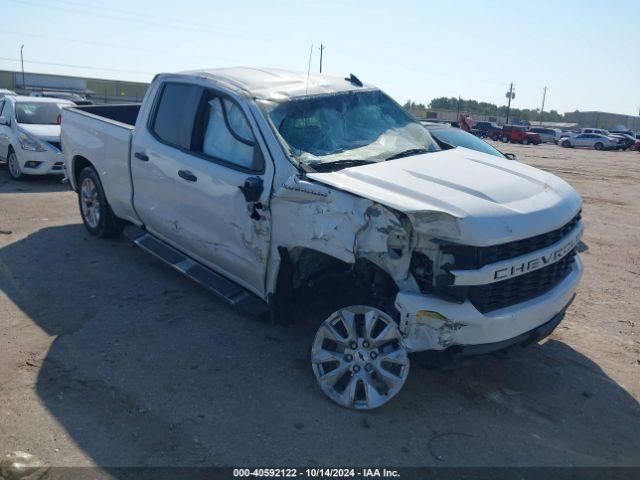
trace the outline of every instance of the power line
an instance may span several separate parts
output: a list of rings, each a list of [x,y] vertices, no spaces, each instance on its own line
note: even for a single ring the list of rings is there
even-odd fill
[[[31,60],[24,62],[28,64],[33,64],[55,66],[67,67],[72,68],[81,68],[91,70],[105,71],[109,71],[123,73],[130,73],[148,75],[155,75],[151,72],[141,71],[121,69],[106,68],[83,65],[46,62]],[[14,61],[18,62],[21,59],[5,57],[0,57],[0,60],[10,61]]]

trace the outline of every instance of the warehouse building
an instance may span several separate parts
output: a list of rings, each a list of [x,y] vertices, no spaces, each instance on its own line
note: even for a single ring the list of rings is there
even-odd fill
[[[590,127],[612,130],[622,129],[627,130],[640,131],[640,116],[635,116],[618,114],[605,112],[591,111],[584,112],[578,111],[568,112],[564,114],[565,121],[577,123],[581,127]]]
[[[112,103],[133,103],[141,101],[148,87],[148,83],[89,78],[50,74],[30,73],[5,70],[0,70],[0,88],[12,90],[20,94],[28,95],[34,92],[49,91],[57,91],[75,93],[83,96],[97,104]]]

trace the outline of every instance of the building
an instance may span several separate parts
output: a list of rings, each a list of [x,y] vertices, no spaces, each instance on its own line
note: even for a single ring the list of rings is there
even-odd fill
[[[149,84],[140,82],[112,80],[37,73],[23,73],[15,71],[0,70],[0,88],[10,89],[20,94],[28,95],[33,92],[44,91],[60,91],[80,94],[97,104],[112,103],[133,103],[141,101]]]
[[[577,111],[573,112],[568,112],[564,114],[566,122],[575,122],[581,127],[586,128],[591,127],[605,129],[618,129],[640,131],[640,116],[635,116],[618,114],[605,112],[591,111],[586,112]]]

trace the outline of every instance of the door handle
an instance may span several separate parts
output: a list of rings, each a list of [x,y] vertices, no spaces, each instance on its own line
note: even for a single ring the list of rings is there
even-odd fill
[[[149,157],[145,154],[141,152],[135,152],[134,155],[134,157],[142,161],[147,162],[149,161]]]
[[[195,182],[197,181],[197,177],[191,172],[187,170],[178,170],[178,175],[182,178],[190,182]]]

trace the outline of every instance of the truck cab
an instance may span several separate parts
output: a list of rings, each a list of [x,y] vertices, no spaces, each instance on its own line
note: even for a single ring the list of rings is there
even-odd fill
[[[100,238],[124,233],[136,244],[247,313],[269,316],[279,323],[309,322],[316,332],[310,346],[310,367],[321,391],[341,406],[358,409],[377,408],[398,394],[408,377],[411,352],[431,351],[453,359],[530,343],[551,333],[573,299],[583,267],[576,250],[582,234],[581,198],[568,184],[553,175],[516,162],[460,147],[443,149],[416,119],[380,90],[351,75],[344,78],[276,70],[234,68],[157,75],[140,106],[95,106],[64,109],[62,121],[62,144],[69,183],[77,193],[81,215],[88,232]]]

